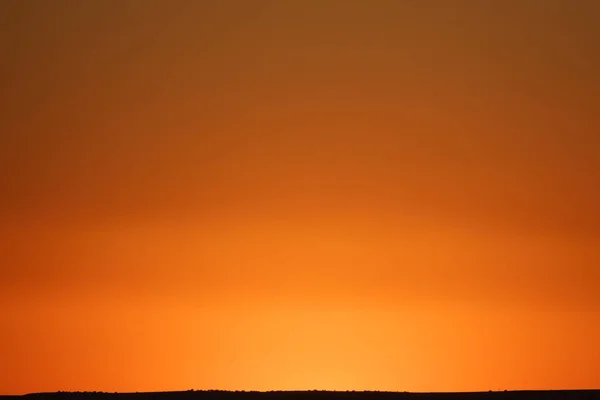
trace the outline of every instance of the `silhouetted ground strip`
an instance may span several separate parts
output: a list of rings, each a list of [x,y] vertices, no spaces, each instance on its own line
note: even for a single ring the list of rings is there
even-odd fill
[[[600,390],[556,391],[518,391],[451,393],[413,393],[407,392],[335,391],[272,391],[268,392],[246,391],[200,391],[190,390],[181,392],[125,393],[83,392],[65,392],[28,394],[23,396],[0,396],[0,400],[410,400],[534,400],[583,400],[600,399]]]

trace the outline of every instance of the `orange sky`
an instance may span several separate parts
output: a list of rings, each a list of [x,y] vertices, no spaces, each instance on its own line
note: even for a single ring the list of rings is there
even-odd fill
[[[0,1],[0,269],[0,394],[63,390],[133,391],[203,389],[363,389],[425,391],[600,388],[600,133],[600,2],[580,0],[389,0],[27,1]]]

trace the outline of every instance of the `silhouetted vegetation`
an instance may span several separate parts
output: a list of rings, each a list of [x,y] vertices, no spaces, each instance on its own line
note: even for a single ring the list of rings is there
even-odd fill
[[[180,392],[126,393],[107,393],[94,391],[88,392],[63,392],[30,394],[23,396],[0,396],[0,400],[100,400],[110,398],[110,400],[408,400],[458,400],[462,399],[469,400],[583,400],[600,399],[600,390],[562,391],[497,391],[462,393],[420,393],[398,392],[358,391],[325,391],[321,390],[299,391],[270,391],[266,392],[246,391],[200,390],[189,389],[190,390]]]

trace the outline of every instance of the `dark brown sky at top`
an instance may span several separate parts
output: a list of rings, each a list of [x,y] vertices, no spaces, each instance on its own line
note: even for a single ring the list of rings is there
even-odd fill
[[[143,209],[155,214],[184,211],[196,213],[207,207],[281,208],[302,214],[303,208],[285,204],[303,199],[355,207],[382,208],[387,212],[419,212],[481,220],[483,225],[503,222],[576,232],[597,229],[599,135],[597,118],[598,74],[598,28],[594,26],[599,7],[594,1],[458,2],[382,1],[367,7],[363,1],[336,2],[86,2],[12,2],[3,5],[2,41],[3,131],[2,155],[5,211],[61,213],[67,208],[89,217],[125,216]]]
[[[600,382],[589,372],[598,348],[591,333],[600,331],[600,322],[577,313],[599,308],[600,174],[600,1],[510,0],[285,1],[17,0],[0,2],[0,290],[4,290],[6,325],[17,349],[21,344],[20,315],[42,313],[40,304],[57,304],[78,288],[105,306],[107,315],[117,310],[137,316],[121,323],[152,315],[151,305],[136,313],[119,290],[145,287],[157,303],[166,292],[185,292],[190,305],[202,304],[212,289],[225,304],[260,304],[265,299],[309,296],[314,303],[339,296],[359,304],[368,300],[393,309],[414,298],[459,299],[485,315],[508,307],[521,320],[534,324],[526,310],[537,307],[563,310],[584,338],[566,329],[550,338],[564,345],[565,361],[575,353],[581,370],[564,375],[563,386]],[[459,311],[460,321],[446,339],[463,340],[473,321]],[[497,377],[508,385],[526,382],[509,378],[514,360],[502,359]],[[435,373],[467,388],[470,374],[457,371]],[[152,379],[123,382],[107,376],[102,387],[131,388]],[[6,391],[30,390],[23,371]],[[549,316],[548,323],[523,327],[524,335],[563,321]],[[552,386],[554,375],[533,376],[533,386]],[[35,388],[54,388],[54,382],[72,382],[66,372]],[[235,374],[223,387],[240,387],[245,381]],[[81,311],[68,310],[62,316],[68,325]],[[528,345],[507,344],[517,355]],[[180,385],[175,371],[165,385]],[[249,300],[234,294],[248,290]],[[103,353],[100,345],[89,362]],[[513,354],[498,347],[496,355]],[[381,343],[394,343],[392,333]],[[275,386],[289,382],[283,375]],[[220,312],[217,304],[206,312]]]

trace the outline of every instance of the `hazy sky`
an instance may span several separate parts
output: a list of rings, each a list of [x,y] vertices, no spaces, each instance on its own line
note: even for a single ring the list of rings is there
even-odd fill
[[[190,389],[370,389],[407,391],[600,388],[600,2],[593,0],[191,0],[4,0],[0,8],[0,393],[66,390],[136,391]]]

